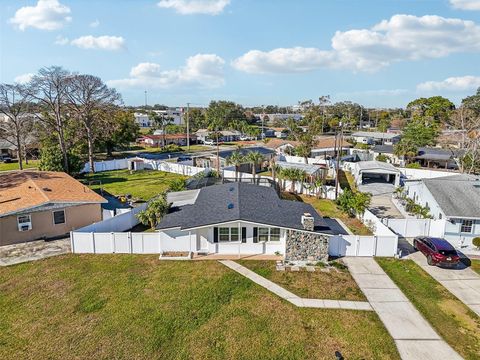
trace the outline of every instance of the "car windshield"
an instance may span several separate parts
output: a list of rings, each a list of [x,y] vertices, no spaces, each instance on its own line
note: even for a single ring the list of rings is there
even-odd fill
[[[454,250],[439,250],[439,252],[441,255],[448,256],[452,256],[457,255],[456,251]]]

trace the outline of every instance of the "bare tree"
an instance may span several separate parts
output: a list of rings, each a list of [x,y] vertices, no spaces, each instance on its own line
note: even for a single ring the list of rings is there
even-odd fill
[[[86,134],[88,149],[88,156],[90,167],[90,171],[94,173],[94,143],[97,132],[103,116],[108,116],[116,107],[121,101],[121,95],[114,89],[110,88],[98,77],[91,75],[71,75],[68,80],[68,85],[66,95],[69,108],[74,118],[78,120],[83,124]]]
[[[38,102],[38,105],[42,111],[35,114],[48,128],[52,129],[58,138],[59,144],[63,159],[63,166],[65,171],[69,171],[67,147],[65,139],[65,129],[67,120],[66,103],[66,97],[68,80],[70,73],[61,67],[55,66],[44,68],[39,70],[38,74],[33,77],[29,85],[29,95]]]
[[[27,139],[30,135],[33,125],[33,118],[29,111],[31,103],[31,98],[23,85],[17,84],[12,85],[8,84],[0,84],[0,114],[4,114],[4,120],[0,122],[0,138],[11,144],[17,149],[19,169],[23,171],[23,152],[26,151],[27,143]]]

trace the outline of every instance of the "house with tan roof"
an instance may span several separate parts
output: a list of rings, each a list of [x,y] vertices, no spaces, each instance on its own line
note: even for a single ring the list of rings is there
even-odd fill
[[[10,172],[0,173],[0,246],[42,239],[48,239],[63,236],[73,230],[102,220],[102,203],[108,203],[105,199],[67,174],[62,172],[28,171],[14,171]]]

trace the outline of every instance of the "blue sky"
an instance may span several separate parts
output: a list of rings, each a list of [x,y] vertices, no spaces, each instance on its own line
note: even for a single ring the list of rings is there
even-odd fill
[[[144,91],[148,90],[148,102],[175,105],[193,104],[206,105],[211,99],[228,99],[247,105],[277,104],[282,105],[296,104],[298,100],[313,99],[329,94],[334,101],[350,100],[377,107],[404,106],[411,100],[420,96],[443,95],[457,103],[480,86],[480,0],[375,0],[337,1],[294,0],[105,0],[96,2],[84,0],[1,0],[0,8],[0,82],[23,81],[43,66],[60,65],[72,71],[97,75],[121,92],[126,104],[140,104],[144,102]]]

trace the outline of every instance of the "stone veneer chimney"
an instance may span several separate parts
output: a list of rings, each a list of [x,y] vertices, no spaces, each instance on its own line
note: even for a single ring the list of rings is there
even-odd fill
[[[314,229],[314,220],[313,216],[309,213],[304,213],[301,218],[301,221],[304,229],[309,231],[313,231]]]

